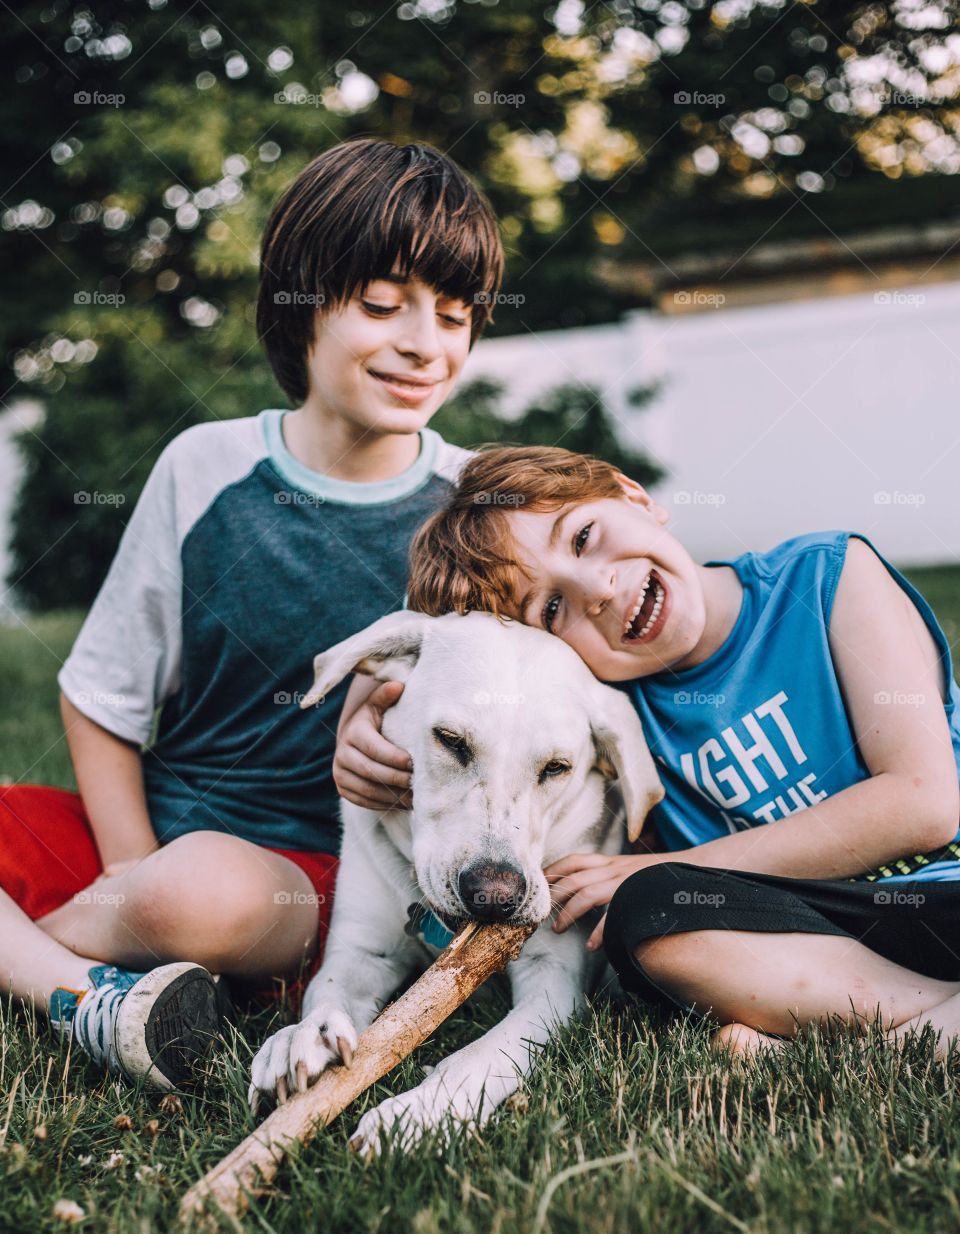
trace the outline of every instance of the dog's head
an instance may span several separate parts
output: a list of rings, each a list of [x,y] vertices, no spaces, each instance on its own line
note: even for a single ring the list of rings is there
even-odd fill
[[[315,682],[302,705],[312,705],[352,671],[407,683],[400,701],[384,715],[384,735],[412,755],[414,808],[410,821],[413,860],[419,885],[434,911],[450,923],[469,918],[539,924],[550,913],[550,894],[541,868],[567,853],[598,848],[611,824],[604,811],[605,781],[618,780],[631,840],[638,836],[647,813],[664,795],[635,710],[625,695],[598,682],[578,656],[557,637],[483,613],[434,618],[406,611],[389,615],[314,659]]]

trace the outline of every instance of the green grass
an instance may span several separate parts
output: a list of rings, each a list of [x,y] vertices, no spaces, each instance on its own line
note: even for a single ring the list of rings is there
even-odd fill
[[[494,982],[395,1073],[387,1077],[292,1162],[242,1223],[245,1230],[470,1234],[651,1232],[924,1231],[960,1227],[960,1106],[957,1059],[935,1063],[929,1039],[913,1040],[900,1052],[876,1040],[811,1030],[779,1057],[731,1067],[710,1054],[704,1029],[631,1001],[598,1003],[550,1045],[524,1091],[485,1128],[455,1142],[441,1155],[433,1142],[406,1157],[391,1152],[367,1166],[349,1152],[346,1141],[361,1114],[384,1097],[420,1082],[422,1069],[492,1026],[507,1008],[505,984]],[[68,1053],[44,1022],[9,1004],[0,1008],[0,1232],[64,1230],[52,1213],[58,1199],[74,1199],[88,1214],[76,1228],[130,1234],[174,1228],[179,1196],[254,1127],[244,1103],[248,1062],[265,1035],[290,1017],[288,1008],[247,1013],[178,1109],[163,1108],[159,1094],[119,1086]],[[0,632],[0,684],[5,704],[0,720],[0,775],[39,783],[74,784],[57,712],[55,674],[78,626],[78,617],[61,614]],[[931,600],[954,645],[960,635],[960,568],[910,574]]]

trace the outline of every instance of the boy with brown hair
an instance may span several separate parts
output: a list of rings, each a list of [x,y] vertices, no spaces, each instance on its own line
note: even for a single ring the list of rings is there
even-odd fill
[[[335,147],[311,162],[279,197],[264,234],[257,323],[277,380],[296,409],[198,425],[177,436],[161,454],[131,518],[105,583],[59,676],[63,717],[80,793],[18,784],[0,791],[0,990],[33,1001],[90,1056],[118,1073],[167,1088],[190,1075],[194,1052],[217,1031],[219,1019],[211,971],[254,981],[295,973],[303,958],[320,957],[329,920],[340,837],[332,763],[344,687],[304,714],[297,705],[317,653],[403,605],[409,542],[420,523],[448,497],[465,455],[425,426],[451,390],[490,313],[502,272],[502,251],[491,207],[454,161],[428,146],[364,139]],[[389,685],[367,702],[367,710],[397,696]],[[156,740],[146,749],[157,707],[161,709]]]

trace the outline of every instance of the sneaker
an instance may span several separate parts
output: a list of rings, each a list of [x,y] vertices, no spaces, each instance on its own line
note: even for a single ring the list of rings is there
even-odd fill
[[[187,961],[160,966],[147,973],[136,973],[108,965],[98,965],[88,970],[92,987],[84,991],[55,990],[50,1001],[50,1021],[63,1032],[70,1032],[74,1041],[91,1059],[130,1081],[144,1078],[149,1086],[167,1091],[187,1081],[218,1035],[221,1023],[221,999],[212,976],[202,967]]]

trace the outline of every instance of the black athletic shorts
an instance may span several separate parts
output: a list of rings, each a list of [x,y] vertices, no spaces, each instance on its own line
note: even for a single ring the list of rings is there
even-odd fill
[[[634,956],[635,947],[649,938],[700,930],[735,930],[774,933],[797,932],[835,935],[857,939],[873,951],[909,969],[940,980],[960,981],[960,881],[908,881],[895,883],[805,879],[696,866],[680,862],[666,862],[641,870],[623,882],[609,904],[604,932],[604,949],[624,988],[658,1004],[681,1008],[697,1018],[706,1018],[655,984]]]

